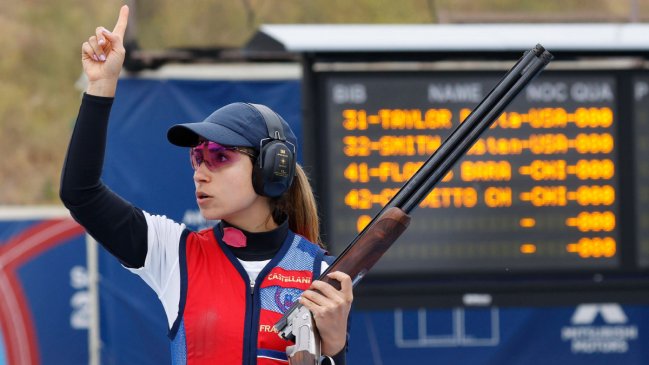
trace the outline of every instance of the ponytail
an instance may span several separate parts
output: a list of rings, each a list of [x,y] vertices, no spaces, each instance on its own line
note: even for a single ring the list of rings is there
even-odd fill
[[[320,237],[319,226],[319,218],[315,198],[308,179],[304,171],[300,165],[296,163],[296,172],[292,183],[288,191],[280,197],[271,202],[272,206],[273,216],[276,222],[280,222],[287,214],[289,222],[289,228],[294,232],[323,247]]]

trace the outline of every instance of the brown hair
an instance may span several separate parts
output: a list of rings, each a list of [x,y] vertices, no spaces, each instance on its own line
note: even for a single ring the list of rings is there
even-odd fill
[[[281,196],[271,200],[271,204],[273,219],[277,222],[281,222],[287,214],[289,223],[289,228],[294,232],[300,235],[324,248],[320,238],[319,219],[316,202],[308,177],[300,165],[296,163],[296,172],[292,183],[288,191]]]
[[[270,199],[270,204],[273,220],[276,222],[281,222],[288,217],[289,225],[289,229],[323,248],[326,248],[320,237],[320,222],[315,197],[308,178],[302,167],[296,163],[294,178],[288,190],[279,197]],[[237,147],[237,150],[244,153],[249,156],[253,164],[256,163],[256,151],[249,147]]]

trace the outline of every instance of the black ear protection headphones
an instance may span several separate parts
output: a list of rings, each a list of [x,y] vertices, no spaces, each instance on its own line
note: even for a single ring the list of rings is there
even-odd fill
[[[278,197],[288,190],[291,185],[295,172],[295,159],[296,147],[291,143],[286,140],[282,123],[279,116],[269,108],[263,105],[250,103],[249,105],[259,112],[265,122],[268,133],[268,137],[260,141],[259,156],[254,164],[252,177],[254,190],[257,194],[273,198]]]

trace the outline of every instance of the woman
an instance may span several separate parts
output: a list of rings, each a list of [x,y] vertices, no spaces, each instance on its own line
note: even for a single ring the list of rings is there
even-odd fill
[[[127,26],[128,7],[123,6],[113,32],[101,27],[82,45],[82,65],[89,82],[81,106],[63,169],[60,196],[77,221],[127,268],[142,278],[158,294],[167,315],[173,362],[180,364],[286,364],[286,342],[271,327],[296,299],[312,312],[322,341],[322,353],[338,364],[344,364],[347,336],[347,322],[352,300],[352,284],[348,275],[337,271],[328,275],[341,282],[341,290],[315,279],[327,266],[328,256],[315,242],[319,242],[317,214],[312,193],[306,177],[294,158],[296,139],[286,121],[265,107],[243,103],[230,104],[216,111],[203,122],[178,125],[169,129],[168,138],[172,144],[189,147],[198,206],[205,219],[221,221],[214,228],[192,233],[182,225],[164,217],[150,214],[130,204],[112,192],[100,182],[109,114],[125,54],[122,40]],[[275,127],[278,134],[268,132]]]

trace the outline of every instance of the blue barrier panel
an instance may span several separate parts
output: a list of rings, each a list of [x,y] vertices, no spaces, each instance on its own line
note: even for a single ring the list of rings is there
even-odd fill
[[[348,363],[377,364],[414,364],[433,363],[441,365],[450,364],[478,364],[485,365],[508,364],[569,364],[573,365],[614,364],[646,364],[649,358],[649,351],[640,339],[649,329],[649,312],[645,306],[625,306],[614,303],[601,303],[562,307],[538,308],[470,308],[369,311],[355,311],[352,320],[352,334]]]

